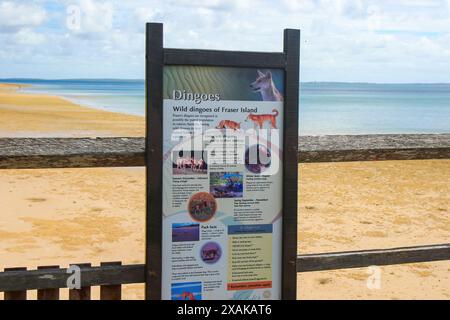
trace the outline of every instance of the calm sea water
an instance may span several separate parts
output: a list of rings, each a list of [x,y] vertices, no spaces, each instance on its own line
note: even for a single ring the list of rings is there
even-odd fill
[[[364,84],[342,83],[302,83],[300,93],[300,135],[350,134],[412,133],[439,133],[450,132],[450,84]],[[33,85],[26,92],[48,93],[61,96],[69,100],[88,106],[112,111],[138,115],[145,115],[145,88],[143,80],[55,80],[7,79],[0,82],[8,82],[28,84]]]

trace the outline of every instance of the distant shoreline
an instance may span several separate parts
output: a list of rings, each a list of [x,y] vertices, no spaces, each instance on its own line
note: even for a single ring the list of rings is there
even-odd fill
[[[2,115],[0,119],[0,137],[115,137],[119,136],[140,137],[145,136],[145,121],[144,117],[94,108],[75,103],[56,95],[24,92],[20,89],[26,88],[21,84],[0,83],[0,111]]]
[[[450,132],[450,84],[418,84],[414,85],[402,84],[358,84],[325,82],[321,83],[306,82],[301,84],[300,91],[299,134],[303,136],[309,135],[316,136],[339,135],[384,134],[437,134]],[[85,80],[24,80],[16,79],[15,85],[23,86],[21,92],[32,94],[41,94],[59,97],[74,104],[102,111],[134,116],[145,118],[145,85],[144,80],[95,79]],[[13,79],[9,79],[11,84]]]
[[[108,78],[60,78],[56,79],[42,78],[0,78],[0,83],[17,83],[23,81],[43,81],[47,82],[70,81],[115,81],[119,82],[124,81],[136,82],[140,82],[144,83],[146,79]],[[342,84],[365,85],[450,85],[450,82],[363,82],[355,81],[357,82],[339,81],[300,81],[300,84]]]
[[[0,80],[0,90],[4,89],[2,90],[18,91],[25,94],[36,94],[44,96],[56,97],[66,101],[72,104],[78,105],[85,108],[90,108],[107,112],[117,113],[125,115],[129,115],[143,117],[143,116],[125,112],[126,111],[113,111],[95,104],[90,104],[85,102],[77,101],[76,99],[72,99],[63,95],[59,95],[54,93],[48,92],[37,93],[35,92],[20,91],[20,90],[28,88],[33,88],[32,84],[9,83],[5,83]]]

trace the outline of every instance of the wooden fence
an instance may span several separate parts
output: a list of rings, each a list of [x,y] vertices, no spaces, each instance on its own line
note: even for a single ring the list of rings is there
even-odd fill
[[[70,138],[1,138],[0,143],[0,169],[73,168],[102,167],[125,167],[145,165],[145,142],[143,138],[98,138],[92,139]],[[301,137],[299,147],[299,161],[305,163],[324,162],[402,160],[437,159],[450,159],[450,133],[439,135],[381,135],[345,136]],[[362,267],[450,260],[450,244],[433,245],[390,249],[299,255],[297,259],[297,272],[309,272]],[[78,265],[81,269],[81,289],[69,289],[69,300],[91,300],[91,287],[100,285],[100,300],[121,300],[121,285],[145,282],[145,265],[123,265],[119,262],[106,262],[97,267],[87,263]],[[28,290],[37,290],[38,300],[58,300],[61,287],[66,289],[68,276],[67,269],[56,266],[43,266],[34,271],[23,268],[9,268],[0,273],[0,292],[4,292],[4,300],[26,300]]]
[[[145,166],[145,138],[0,138],[0,169],[53,168],[119,167]],[[360,161],[403,160],[436,159],[450,159],[450,134],[441,134],[439,135],[372,135],[350,136],[302,136],[299,140],[299,160],[302,163]]]

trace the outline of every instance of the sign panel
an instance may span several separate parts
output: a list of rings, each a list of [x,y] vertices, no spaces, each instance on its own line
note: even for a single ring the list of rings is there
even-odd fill
[[[163,116],[162,233],[162,299],[177,300],[240,299],[282,299],[282,243],[283,163],[284,70],[247,68],[169,65],[163,67]]]

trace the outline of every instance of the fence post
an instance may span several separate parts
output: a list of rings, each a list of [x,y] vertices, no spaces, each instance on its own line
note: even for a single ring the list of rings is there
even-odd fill
[[[296,268],[297,257],[298,199],[298,127],[299,81],[300,38],[300,30],[286,29],[284,32],[284,50],[286,57],[285,84],[284,118],[283,155],[283,212],[282,223],[283,227],[282,270],[282,300],[296,300],[297,296],[297,272]]]
[[[145,296],[147,300],[161,300],[162,281],[161,277],[162,271],[162,163],[163,159],[162,143],[163,129],[162,125],[163,89],[163,25],[158,23],[149,23],[146,27],[146,94],[147,98],[146,105],[146,210],[146,290]]]
[[[60,294],[59,289],[57,288],[55,289],[43,289],[37,290],[37,299],[40,300],[59,300]],[[53,269],[59,269],[59,265],[55,265],[53,266],[40,266],[37,268],[38,270]]]
[[[81,289],[70,289],[69,292],[69,300],[91,300],[91,287],[89,286],[87,287],[81,287]],[[79,268],[87,267],[91,267],[91,263],[86,263],[82,264],[71,264],[74,265],[81,267]],[[82,274],[82,270],[81,270],[81,277],[83,276]]]
[[[22,290],[20,291],[9,291],[4,293],[4,300],[27,300],[27,292],[26,290]],[[17,268],[5,268],[4,272],[19,271],[25,271],[28,269],[25,267],[19,267]]]
[[[122,296],[121,294],[122,292],[122,286],[120,285],[103,285],[101,286],[100,287],[100,300],[121,300]],[[118,266],[122,265],[122,262],[103,262],[102,261],[101,266]]]

